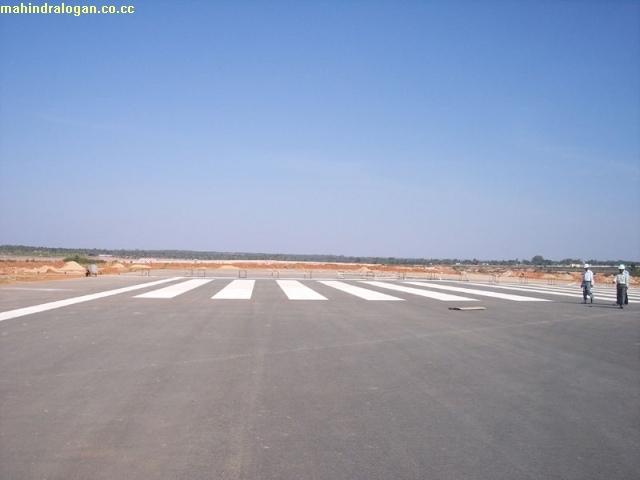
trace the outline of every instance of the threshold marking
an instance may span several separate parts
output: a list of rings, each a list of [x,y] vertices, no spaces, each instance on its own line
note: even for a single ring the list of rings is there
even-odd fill
[[[56,301],[34,306],[22,308],[0,313],[0,321],[6,320],[27,315],[46,311],[93,300],[141,289],[173,281],[183,277],[173,277],[170,278],[138,285],[111,290],[94,294],[91,294],[64,300]]]
[[[182,283],[176,284],[136,296],[133,298],[151,298],[158,299],[156,298],[170,299],[194,289],[212,281],[214,279],[193,279]]]
[[[255,280],[234,280],[211,298],[214,299],[251,299],[255,283]]]
[[[571,289],[560,287],[546,287],[542,285],[532,285],[525,287],[521,287],[497,285],[492,285],[492,288],[496,288],[510,290],[537,293],[541,293],[551,295],[569,297],[582,298],[581,286]],[[599,283],[592,291],[598,298],[612,299],[616,298],[615,290],[611,291],[601,290],[602,287],[607,288]],[[484,284],[476,283],[468,283],[472,285],[482,286]]]
[[[353,285],[337,281],[320,281],[320,283],[366,300],[373,301],[404,301],[404,299],[396,297],[379,292],[363,288]]]
[[[276,280],[277,283],[283,291],[289,300],[327,300],[327,298],[320,294],[298,281],[294,280]]]
[[[534,297],[527,297],[519,295],[501,293],[475,289],[463,288],[444,285],[421,282],[404,282],[408,284],[422,286],[422,287],[438,289],[471,294],[514,301],[527,302],[534,302],[538,301],[543,302],[551,301],[550,300]]]
[[[363,283],[378,287],[412,294],[438,300],[449,301],[478,301],[477,299],[462,297],[454,295],[428,291],[421,289],[376,281],[360,281]]]

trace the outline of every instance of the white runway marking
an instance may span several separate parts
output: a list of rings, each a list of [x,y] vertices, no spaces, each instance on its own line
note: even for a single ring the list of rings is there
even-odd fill
[[[137,290],[177,280],[182,277],[173,277],[171,278],[117,289],[94,294],[91,294],[69,299],[51,302],[43,304],[0,313],[0,321],[46,311],[71,305],[85,302],[118,294]]]
[[[326,300],[328,299],[300,282],[295,280],[277,280],[277,282],[289,300]]]
[[[212,279],[193,279],[185,282],[173,285],[139,295],[138,295],[133,298],[158,298],[169,299],[201,286],[212,281]]]
[[[438,300],[449,301],[479,301],[476,299],[470,298],[436,292],[427,291],[420,289],[376,281],[362,281],[360,282],[383,288],[408,293]]]
[[[320,281],[320,283],[364,299],[372,301],[404,301],[404,299],[385,294],[371,290],[366,289],[353,285],[337,281]]]
[[[533,297],[528,297],[517,295],[501,293],[475,289],[463,288],[445,285],[422,282],[405,282],[405,283],[424,287],[451,291],[460,293],[464,293],[490,297],[513,301],[525,302],[537,302],[535,301],[545,302],[550,300]]]
[[[550,287],[539,285],[535,285],[523,287],[496,285],[491,285],[491,288],[502,289],[535,293],[543,293],[549,295],[569,297],[582,298],[582,292],[581,287],[576,287],[568,289],[561,287]],[[611,298],[615,299],[615,292],[600,291],[597,286],[596,289],[592,290],[595,295],[601,298]],[[483,284],[477,283],[469,283],[469,285],[483,286]]]
[[[234,280],[219,292],[211,298],[214,299],[235,299],[246,300],[251,299],[255,283],[255,280]]]

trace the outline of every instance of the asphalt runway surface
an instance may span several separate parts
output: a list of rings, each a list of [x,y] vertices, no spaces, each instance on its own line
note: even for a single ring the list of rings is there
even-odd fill
[[[640,299],[633,290],[628,308],[614,307],[611,288],[595,288],[596,303],[583,305],[579,287],[495,285],[461,282],[408,282],[389,280],[296,279],[283,282],[250,276],[243,283],[227,277],[195,282],[190,278],[110,276],[0,287],[0,479],[367,479],[638,479],[640,475]],[[455,311],[449,307],[482,306],[485,310]]]

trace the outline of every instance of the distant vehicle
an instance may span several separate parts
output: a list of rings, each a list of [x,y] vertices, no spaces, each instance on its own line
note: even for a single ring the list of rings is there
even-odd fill
[[[85,272],[86,277],[93,275],[97,277],[98,275],[98,269],[96,265],[94,264],[88,264],[90,265],[86,265],[86,274]]]

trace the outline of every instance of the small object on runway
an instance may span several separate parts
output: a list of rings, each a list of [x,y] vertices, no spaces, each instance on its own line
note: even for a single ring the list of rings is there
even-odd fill
[[[449,310],[460,310],[464,311],[471,310],[484,310],[487,308],[480,306],[472,306],[470,307],[449,307]]]

